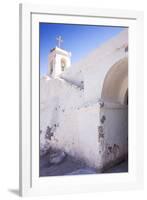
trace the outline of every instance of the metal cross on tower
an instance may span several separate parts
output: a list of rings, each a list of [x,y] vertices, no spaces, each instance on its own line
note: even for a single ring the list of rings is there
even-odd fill
[[[58,45],[57,45],[60,49],[61,46],[61,42],[62,44],[63,40],[61,36],[59,36],[56,38]]]

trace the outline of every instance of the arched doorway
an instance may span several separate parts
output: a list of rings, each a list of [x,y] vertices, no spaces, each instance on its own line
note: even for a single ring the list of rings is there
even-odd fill
[[[104,105],[101,109],[100,114],[101,118],[105,118],[105,120],[102,125],[103,126],[104,134],[104,143],[103,162],[104,166],[114,165],[122,161],[128,157],[128,59],[129,58],[125,57],[112,66],[107,73],[104,80],[103,85],[101,96],[102,100],[104,101]]]

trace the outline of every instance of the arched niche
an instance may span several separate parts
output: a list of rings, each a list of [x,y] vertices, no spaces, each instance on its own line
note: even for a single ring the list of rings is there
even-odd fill
[[[101,96],[104,101],[112,103],[126,104],[127,100],[125,99],[128,98],[128,58],[126,57],[116,63],[110,68],[105,77],[102,90]]]

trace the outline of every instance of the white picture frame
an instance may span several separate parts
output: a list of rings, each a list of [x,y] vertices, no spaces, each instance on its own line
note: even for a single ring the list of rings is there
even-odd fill
[[[69,7],[55,7],[48,5],[38,5],[20,4],[20,151],[19,155],[20,161],[20,181],[19,185],[20,189],[20,195],[24,196],[58,194],[73,193],[92,192],[118,190],[138,189],[143,187],[143,13],[135,11],[115,10],[110,10],[91,8]],[[50,22],[62,22],[66,23],[75,22],[76,18],[81,23],[103,24],[107,25],[126,26],[130,27],[129,42],[131,49],[129,53],[129,85],[130,91],[129,126],[129,171],[126,175],[121,173],[115,174],[103,174],[82,176],[47,177],[43,178],[38,176],[39,172],[39,120],[38,122],[39,114],[39,83],[39,73],[38,68],[33,68],[34,65],[38,66],[39,51],[39,41],[35,42],[39,39],[38,26],[39,21]]]

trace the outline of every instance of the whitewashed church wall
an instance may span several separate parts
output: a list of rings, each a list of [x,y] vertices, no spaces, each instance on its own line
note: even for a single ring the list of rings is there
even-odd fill
[[[41,135],[41,148],[47,148],[50,146],[57,148],[62,149],[68,153],[76,158],[84,161],[90,166],[98,168],[101,168],[102,164],[101,159],[102,158],[99,154],[98,134],[99,118],[99,108],[98,104],[94,105],[84,106],[83,108],[83,89],[82,91],[78,88],[63,81],[56,79],[52,79],[46,80],[41,81],[41,91],[44,94],[41,99],[40,126],[42,132]],[[54,126],[55,123],[57,126],[54,130],[54,134],[51,141],[45,139],[46,129],[47,131],[47,126],[52,127]]]
[[[110,68],[116,63],[120,60],[128,56],[127,55],[124,51],[119,51],[115,53],[113,53],[109,55],[104,59],[98,63],[97,64],[96,66],[96,62],[90,70],[90,68],[85,71],[84,78],[84,89],[85,101],[88,101],[86,102],[96,99],[101,98],[101,95],[104,81],[107,74]]]
[[[97,87],[102,85],[101,80],[97,80],[100,78],[100,79],[104,79],[104,74],[103,70],[107,70],[116,62],[127,55],[127,50],[125,53],[125,48],[127,47],[128,43],[128,31],[126,30],[122,32],[118,35],[119,36],[113,38],[93,51],[92,53],[88,54],[85,58],[74,64],[60,76],[68,80],[69,80],[78,85],[79,83],[79,86],[82,80],[84,83],[84,87],[86,88],[85,92],[85,96],[88,101],[96,97],[88,93],[92,90],[89,87],[90,83],[93,87],[94,85],[94,80],[96,81],[95,85],[97,85]],[[93,95],[97,93],[99,97],[98,91],[94,90]]]
[[[73,111],[74,112],[66,113],[65,113],[61,115],[59,127],[56,129],[54,137],[52,140],[51,144],[54,148],[61,149],[66,152],[73,156],[76,156],[76,151],[78,151],[78,134],[77,117],[77,113]]]
[[[114,107],[105,107],[101,109],[101,117],[104,116],[105,116],[105,121],[103,125],[104,141],[103,162],[104,168],[105,166],[109,167],[109,166],[126,158],[128,151],[128,110],[127,106],[122,107],[118,107],[112,106]]]
[[[83,72],[83,71],[79,69],[74,68],[74,66],[71,66],[69,69],[65,70],[65,71],[62,75],[61,73],[61,78],[62,78],[69,81],[78,86],[84,85],[83,84],[84,79]]]
[[[85,107],[75,111],[66,113],[62,116],[62,118],[60,122],[60,128],[56,130],[55,136],[55,140],[52,141],[52,145],[67,152],[69,154],[82,161],[86,162],[90,167],[94,167],[98,169],[101,169],[103,165],[102,160],[102,155],[100,154],[100,150],[101,148],[99,144],[98,137],[99,115],[99,107],[96,105],[87,108]]]
[[[62,132],[61,127],[64,126],[68,129],[68,123],[70,123],[69,119],[68,121],[64,120],[65,117],[68,116],[68,113],[71,113],[78,109],[82,105],[83,101],[83,90],[63,80],[59,79],[53,79],[45,80],[47,79],[42,79],[40,83],[40,127],[41,133],[40,137],[41,143],[40,141],[42,148],[47,142],[51,143],[45,139],[45,135],[47,130],[47,126],[53,129],[53,132],[56,132],[56,130],[60,130],[57,132]],[[72,117],[71,119],[71,124],[72,122]],[[63,130],[63,134],[65,134],[64,132]]]
[[[92,105],[86,108],[82,108],[78,113],[78,118],[79,136],[79,144],[80,154],[81,156],[86,162],[90,167],[94,167],[98,169],[101,169],[102,167],[102,159],[100,151],[101,147],[99,144],[98,131],[98,127],[100,123],[99,116],[99,106],[95,104],[96,105]]]

